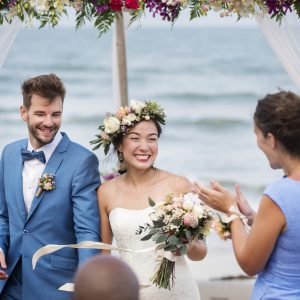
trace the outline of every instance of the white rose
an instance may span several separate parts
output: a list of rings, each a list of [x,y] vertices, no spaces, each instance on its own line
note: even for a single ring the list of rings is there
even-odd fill
[[[194,204],[191,200],[187,199],[188,200],[185,200],[183,204],[183,208],[186,210],[191,210],[193,208]]]
[[[132,122],[136,120],[136,115],[133,113],[131,113],[129,114],[123,118],[123,122],[125,120],[128,122]]]
[[[138,114],[140,114],[143,108],[146,106],[144,102],[133,100],[131,100],[130,105],[134,111]]]
[[[187,200],[191,201],[195,204],[200,204],[200,200],[197,194],[193,193],[188,193],[183,196],[184,201]]]
[[[161,207],[165,206],[165,202],[164,201],[160,201],[156,203],[157,208],[158,207]]]
[[[193,213],[199,218],[202,218],[203,217],[204,211],[203,207],[199,205],[194,205],[193,209]]]
[[[110,116],[105,118],[103,124],[104,122],[104,128],[105,133],[111,134],[112,133],[116,132],[120,127],[120,122],[118,118]]]
[[[127,126],[131,126],[131,121],[125,118],[123,118],[122,121],[122,125]]]

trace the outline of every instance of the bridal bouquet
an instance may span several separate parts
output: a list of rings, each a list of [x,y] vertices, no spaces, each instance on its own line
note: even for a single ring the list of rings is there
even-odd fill
[[[136,233],[138,234],[147,233],[141,240],[147,240],[152,239],[157,245],[157,249],[163,249],[165,254],[162,260],[157,267],[154,274],[150,279],[152,283],[161,288],[170,289],[174,282],[174,276],[176,255],[183,255],[187,253],[189,241],[200,239],[203,240],[209,233],[212,221],[214,217],[213,213],[199,198],[197,194],[192,193],[188,193],[177,196],[173,194],[168,194],[163,201],[156,204],[150,197],[149,204],[155,209],[150,215],[153,224],[146,223],[144,226],[140,226]]]

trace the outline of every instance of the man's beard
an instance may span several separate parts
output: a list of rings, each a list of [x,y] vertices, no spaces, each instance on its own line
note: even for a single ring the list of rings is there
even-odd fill
[[[41,148],[41,147],[51,143],[54,139],[56,134],[59,129],[58,127],[52,127],[51,132],[52,130],[52,135],[48,137],[41,137],[41,135],[39,133],[40,129],[36,129],[35,127],[28,125],[28,128],[30,133],[37,142],[38,142],[40,146],[39,148]]]

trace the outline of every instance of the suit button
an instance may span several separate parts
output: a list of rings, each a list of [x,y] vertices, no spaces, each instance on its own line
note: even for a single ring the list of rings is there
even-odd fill
[[[26,229],[24,229],[23,232],[25,234],[29,234],[29,231]]]

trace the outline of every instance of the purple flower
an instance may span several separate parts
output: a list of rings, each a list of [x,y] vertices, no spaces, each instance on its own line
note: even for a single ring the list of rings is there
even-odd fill
[[[272,15],[272,17],[275,16],[280,15],[284,15],[288,12],[286,11],[292,11],[291,5],[292,7],[292,1],[290,0],[283,1],[277,0],[266,0],[265,3],[268,8],[268,13]]]
[[[154,17],[158,14],[162,17],[163,20],[167,20],[168,21],[173,22],[178,18],[181,7],[180,9],[180,4],[178,3],[174,5],[168,5],[166,1],[164,4],[161,0],[146,0],[145,2],[147,7]]]
[[[110,5],[107,3],[102,4],[98,4],[97,1],[92,1],[93,4],[95,8],[97,13],[100,14],[101,14],[105,12],[110,9]]]
[[[15,6],[17,4],[17,0],[10,0],[6,2],[8,3],[4,6],[7,8],[10,8]]]

